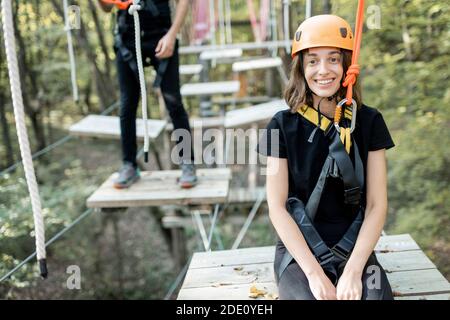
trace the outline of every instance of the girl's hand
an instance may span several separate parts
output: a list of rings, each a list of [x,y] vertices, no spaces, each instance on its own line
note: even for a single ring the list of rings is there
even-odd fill
[[[344,271],[339,280],[336,288],[337,298],[339,300],[360,300],[362,295],[362,282],[361,275],[358,273],[348,271],[347,272],[345,268]]]
[[[322,269],[316,274],[308,277],[309,285],[312,293],[317,300],[337,300],[336,293],[336,289],[330,280],[325,274]]]
[[[159,59],[168,58],[172,56],[174,51],[176,39],[176,35],[173,35],[173,34],[169,32],[161,38],[157,45],[155,52],[156,52],[155,56]]]

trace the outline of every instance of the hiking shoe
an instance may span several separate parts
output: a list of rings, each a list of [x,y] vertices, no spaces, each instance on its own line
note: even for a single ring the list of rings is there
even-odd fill
[[[182,189],[183,188],[191,188],[195,186],[197,182],[197,178],[194,164],[188,163],[182,163],[180,167],[181,167],[182,173],[181,177],[177,180]]]
[[[115,188],[120,189],[128,188],[129,187],[140,178],[140,172],[138,168],[135,168],[133,164],[128,162],[125,162],[118,172],[119,176],[114,180],[114,184],[113,184]]]

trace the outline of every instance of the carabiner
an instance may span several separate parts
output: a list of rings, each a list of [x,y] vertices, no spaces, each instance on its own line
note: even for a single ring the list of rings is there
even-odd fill
[[[351,133],[354,131],[356,123],[356,119],[357,105],[356,101],[353,98],[352,100],[352,115],[350,133]],[[342,106],[348,101],[347,98],[345,98],[339,102],[337,106]],[[334,122],[334,125],[339,134],[340,132],[340,127],[338,122]]]

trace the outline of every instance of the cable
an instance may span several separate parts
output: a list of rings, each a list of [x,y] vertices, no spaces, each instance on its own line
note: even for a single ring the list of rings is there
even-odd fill
[[[43,155],[61,145],[74,138],[74,136],[70,135],[66,135],[66,136],[58,140],[50,145],[39,151],[33,154],[32,157],[33,160]],[[9,173],[15,170],[18,166],[22,164],[22,161],[19,161],[4,170],[0,172],[0,178]],[[101,115],[107,115],[111,113],[114,109],[118,107],[119,103],[120,102],[116,101],[110,106],[101,113]]]
[[[82,220],[94,211],[90,208],[83,213],[78,217],[70,224],[64,228],[50,239],[45,245],[45,247],[47,247],[57,240],[68,231],[76,225]],[[24,265],[36,256],[36,252],[35,252],[29,256],[18,265],[10,271],[7,274],[0,278],[0,283],[7,279],[8,278],[13,274],[16,272]]]

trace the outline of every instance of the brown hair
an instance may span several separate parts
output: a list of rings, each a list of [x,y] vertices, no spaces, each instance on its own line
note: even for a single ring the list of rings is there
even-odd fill
[[[290,109],[294,114],[298,109],[298,108],[304,105],[313,106],[313,98],[312,93],[308,86],[304,76],[303,59],[303,50],[293,58],[291,65],[290,79],[284,93],[284,98]],[[359,110],[362,104],[362,98],[359,78],[353,86],[353,98],[356,102]],[[340,49],[343,55],[342,65],[343,64],[343,71],[344,78],[348,68],[351,64],[351,60],[352,52],[349,50]],[[336,98],[338,102],[345,97],[347,89],[341,85],[339,89],[338,89]]]

